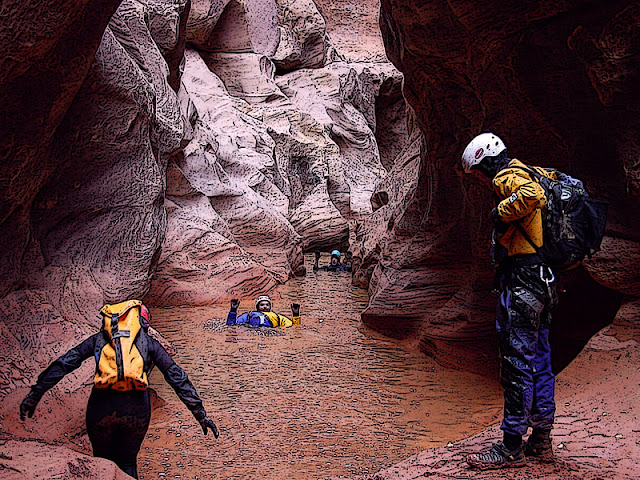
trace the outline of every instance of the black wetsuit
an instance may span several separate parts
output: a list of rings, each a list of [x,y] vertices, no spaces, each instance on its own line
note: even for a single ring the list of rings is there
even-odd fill
[[[88,435],[92,445],[94,456],[106,458],[113,461],[128,475],[137,478],[137,455],[148,428],[151,414],[150,400],[148,390],[124,392],[94,387],[88,401],[86,417]],[[148,375],[155,364],[162,371],[165,379],[172,387],[180,399],[189,409],[197,419],[205,418],[206,413],[198,394],[186,374],[173,360],[159,342],[148,335],[145,330],[141,330],[135,344],[146,342],[145,348],[139,348],[140,352],[146,352],[144,360],[144,370]],[[95,355],[96,345],[103,345],[102,332],[98,332],[70,350],[55,361],[41,374],[31,392],[39,399],[48,390],[60,381],[65,375],[78,368],[83,361]]]
[[[313,270],[316,271],[321,270],[333,272],[351,272],[352,270],[351,266],[350,266],[345,263],[339,263],[335,265],[330,264],[326,266],[323,266],[319,267],[316,265],[314,265]]]

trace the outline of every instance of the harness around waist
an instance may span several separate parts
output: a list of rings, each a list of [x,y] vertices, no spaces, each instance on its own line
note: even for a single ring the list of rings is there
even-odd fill
[[[515,267],[539,265],[544,263],[538,254],[523,254],[521,255],[516,255],[508,256],[504,258],[500,261],[500,267],[507,270]]]

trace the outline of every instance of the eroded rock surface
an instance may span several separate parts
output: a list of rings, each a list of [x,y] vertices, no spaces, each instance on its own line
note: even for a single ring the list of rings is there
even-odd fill
[[[5,295],[23,283],[24,272],[22,259],[27,251],[31,235],[29,210],[38,192],[52,179],[57,166],[57,160],[49,154],[54,134],[81,86],[89,69],[106,27],[120,1],[78,1],[56,6],[15,2],[6,5],[7,10],[3,16],[0,40],[0,48],[3,53],[0,83],[0,95],[3,100],[3,112],[0,128],[4,138],[1,156],[3,167],[0,177],[0,234],[3,246],[0,256],[0,295]]]
[[[426,138],[419,158],[412,156],[404,168],[412,168],[411,178],[390,174],[373,197],[380,208],[374,216],[387,224],[383,235],[379,224],[368,227],[374,233],[361,241],[363,270],[355,275],[370,280],[371,303],[362,317],[367,324],[416,344],[445,363],[486,366],[485,358],[494,358],[489,343],[477,342],[478,338],[491,335],[495,300],[489,296],[493,272],[488,261],[490,189],[461,174],[460,155],[468,141],[481,131],[492,130],[504,139],[512,156],[529,163],[559,168],[583,179],[593,195],[610,202],[609,222],[602,252],[585,264],[592,280],[585,280],[579,274],[563,277],[565,312],[556,316],[566,329],[579,330],[582,323],[611,322],[620,301],[620,292],[638,295],[637,251],[640,222],[636,188],[638,140],[638,44],[634,39],[640,30],[637,2],[615,1],[602,8],[580,0],[542,7],[520,3],[492,4],[476,10],[461,2],[382,0],[380,24],[390,60],[405,74],[405,95]],[[455,343],[465,339],[472,348],[456,353]]]
[[[187,39],[200,50],[216,52],[253,53],[268,55],[273,55],[278,47],[280,34],[278,27],[278,12],[275,0],[191,0],[191,11],[187,24]]]
[[[377,142],[400,145],[407,135],[395,128],[392,142],[376,121],[403,116],[402,77],[389,63],[351,64],[333,62],[341,57],[329,37],[322,13],[306,0],[197,2],[127,1],[108,4],[76,3],[60,11],[34,12],[15,5],[15,16],[3,16],[5,51],[2,96],[7,99],[6,148],[0,227],[3,239],[1,293],[31,292],[38,303],[48,304],[66,320],[95,326],[95,312],[101,304],[144,295],[148,302],[166,305],[176,303],[204,304],[233,296],[253,296],[303,272],[301,250],[345,246],[355,222],[372,211],[369,199],[395,147],[377,148]],[[23,18],[21,25],[11,25],[11,18]],[[187,39],[192,47],[184,54]]]
[[[309,1],[278,1],[279,28],[288,35],[275,53],[258,47],[259,39],[246,43],[253,48],[217,48],[197,40],[186,52],[180,97],[181,109],[187,121],[183,151],[174,157],[168,168],[166,206],[168,214],[167,236],[147,300],[155,304],[203,304],[235,297],[252,297],[297,274],[303,274],[302,250],[343,248],[362,219],[372,212],[371,198],[375,187],[393,161],[392,156],[407,142],[407,110],[401,90],[402,77],[390,63],[345,63],[338,60],[320,14]],[[215,16],[204,22],[188,20],[188,39],[206,38]],[[213,30],[228,28],[222,23]],[[251,28],[244,33],[253,39]],[[237,8],[230,2],[223,8]],[[242,5],[249,11],[251,2]]]
[[[132,478],[121,470],[113,463],[105,459],[81,454],[64,447],[51,445],[33,441],[24,442],[9,441],[0,445],[0,455],[2,459],[3,478],[7,480],[32,480],[44,478],[76,478],[114,480],[126,480]]]
[[[99,328],[98,308],[103,304],[137,296],[157,305],[207,304],[230,297],[251,298],[304,271],[301,250],[345,245],[355,222],[372,210],[369,198],[389,163],[390,152],[404,141],[403,129],[393,129],[393,142],[378,127],[377,119],[404,118],[401,76],[390,64],[331,64],[341,57],[328,38],[320,12],[310,9],[313,22],[302,21],[309,2],[138,2],[127,0],[115,3],[66,5],[67,11],[43,13],[2,32],[13,32],[31,24],[31,49],[5,37],[6,47],[22,60],[13,65],[6,57],[1,96],[10,100],[7,115],[14,123],[2,125],[7,137],[0,224],[3,241],[0,326],[4,339],[0,351],[5,359],[0,369],[1,418],[16,419],[19,403],[45,365]],[[46,394],[38,407],[36,423],[2,422],[2,437],[38,442],[17,447],[11,442],[3,444],[3,467],[38,475],[76,475],[120,478],[120,472],[107,462],[88,460],[62,447],[45,446],[59,441],[87,453],[91,452],[84,430],[84,412],[94,367],[89,361]],[[33,449],[48,457],[47,473],[16,455]],[[377,141],[395,144],[380,154]],[[280,36],[286,33],[288,42],[278,49]],[[193,43],[185,53],[186,38]]]

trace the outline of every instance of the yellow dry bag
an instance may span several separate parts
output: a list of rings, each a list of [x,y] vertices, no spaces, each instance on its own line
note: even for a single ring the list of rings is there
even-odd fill
[[[132,300],[112,305],[106,305],[99,311],[103,316],[103,342],[96,344],[95,354],[97,366],[94,382],[95,388],[107,388],[121,391],[146,390],[148,386],[147,374],[144,370],[144,358],[136,343],[137,337],[147,335],[142,329],[140,322],[140,307],[143,303],[139,300]],[[145,338],[137,343],[146,345]]]

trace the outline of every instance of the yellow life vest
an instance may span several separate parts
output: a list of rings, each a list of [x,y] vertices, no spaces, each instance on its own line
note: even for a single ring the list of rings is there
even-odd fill
[[[268,319],[272,327],[291,327],[289,326],[300,324],[300,316],[295,316],[291,319],[285,316],[278,314],[274,312],[262,312]]]
[[[94,387],[99,388],[112,389],[120,391],[146,390],[148,386],[148,379],[144,367],[144,359],[135,342],[142,329],[140,322],[140,307],[143,303],[139,300],[132,300],[112,305],[106,305],[99,311],[103,316],[103,329],[104,345],[96,345],[97,370],[94,379]]]

